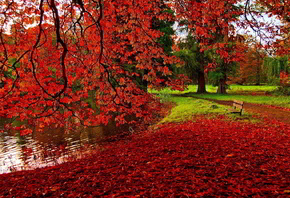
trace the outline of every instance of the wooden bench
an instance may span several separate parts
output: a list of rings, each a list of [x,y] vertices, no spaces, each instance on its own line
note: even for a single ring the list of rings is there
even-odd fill
[[[231,112],[229,113],[237,113],[241,115],[242,115],[242,114],[244,103],[243,101],[233,100],[233,108],[228,110]]]

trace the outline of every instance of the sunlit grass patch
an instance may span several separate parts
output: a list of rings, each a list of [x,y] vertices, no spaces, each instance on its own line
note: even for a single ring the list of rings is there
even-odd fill
[[[223,105],[218,104],[214,102],[211,102],[206,100],[189,97],[174,96],[167,94],[158,94],[162,102],[168,101],[173,102],[177,105],[172,108],[170,113],[157,124],[177,122],[184,122],[189,120],[193,120],[200,115],[204,115],[208,117],[214,117],[218,115],[226,115],[227,118],[233,120],[245,122],[256,122],[260,121],[252,116],[254,115],[244,111],[242,115],[231,114],[229,110],[231,107]]]
[[[248,86],[242,85],[230,85],[228,91],[228,93],[232,93],[249,92],[271,92],[277,89],[277,86],[271,86],[265,85],[261,86],[255,85]]]
[[[277,86],[269,86],[265,85],[261,86],[251,85],[252,86],[236,85],[230,85],[227,91],[228,93],[233,94],[245,93],[256,92],[271,92],[277,89]],[[157,91],[159,90],[149,89],[150,94],[151,93],[158,94],[177,94],[192,93],[196,93],[197,91],[197,85],[189,85],[188,88],[183,91],[172,90],[169,88],[165,88],[161,90]],[[217,89],[217,87],[210,85],[206,85],[206,91],[209,93],[216,93]]]
[[[176,103],[176,106],[172,109],[170,114],[163,119],[160,123],[171,122],[182,122],[193,119],[193,116],[200,115],[204,115],[213,116],[219,114],[226,114],[227,112],[227,107],[220,105],[216,103],[200,99],[196,99],[188,97],[167,97],[167,99],[166,96],[161,99]]]
[[[260,104],[278,106],[283,107],[290,108],[290,97],[288,96],[273,96],[255,95],[256,96],[250,95],[245,95],[221,94],[195,94],[193,93],[189,95],[192,96],[194,96],[202,98],[212,99],[221,100],[239,100],[250,103]]]
[[[150,92],[161,98],[161,102],[166,101],[170,101],[176,103],[176,106],[172,109],[170,114],[159,123],[172,122],[181,122],[189,120],[192,120],[195,116],[200,115],[214,116],[217,115],[226,115],[229,119],[241,121],[246,122],[257,122],[261,120],[255,118],[254,114],[249,113],[245,111],[243,112],[242,116],[234,114],[230,114],[228,110],[232,107],[222,105],[212,102],[200,99],[193,98],[190,96],[207,99],[226,100],[239,100],[250,103],[278,106],[283,107],[290,108],[290,97],[282,96],[251,95],[239,95],[239,93],[252,92],[263,92],[275,90],[276,86],[251,86],[231,85],[229,92],[229,94],[216,94],[216,87],[211,86],[207,84],[207,91],[211,93],[203,94],[196,94],[197,85],[190,85],[187,90],[181,91],[175,91],[168,88],[159,91],[155,90],[150,90]]]
[[[155,94],[180,94],[189,93],[193,93],[197,92],[197,90],[198,86],[196,85],[189,85],[184,91],[172,90],[170,88],[166,88],[159,90],[149,89],[149,92]],[[211,93],[215,93],[217,89],[218,88],[211,85],[206,85],[206,90]]]

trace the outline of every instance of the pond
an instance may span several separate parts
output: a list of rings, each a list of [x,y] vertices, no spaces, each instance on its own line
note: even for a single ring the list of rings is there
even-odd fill
[[[23,170],[27,170],[49,166],[60,164],[69,161],[75,160],[91,154],[101,149],[100,142],[106,136],[116,134],[118,130],[124,130],[124,127],[120,128],[115,127],[115,123],[112,123],[107,126],[83,129],[68,132],[63,128],[48,128],[41,132],[37,132],[34,130],[31,134],[21,137],[17,131],[12,131],[0,133],[0,174]]]

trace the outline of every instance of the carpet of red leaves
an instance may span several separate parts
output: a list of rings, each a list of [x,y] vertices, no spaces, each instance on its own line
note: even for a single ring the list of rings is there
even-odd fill
[[[26,171],[0,175],[0,197],[108,197],[247,197],[290,197],[290,125],[272,120],[266,120],[262,123],[251,123],[230,121],[220,117],[210,120],[204,117],[196,121],[177,124],[168,124],[161,126],[157,129],[129,136],[118,141],[104,145],[104,150],[99,152],[95,155],[81,160],[60,165],[31,171]]]

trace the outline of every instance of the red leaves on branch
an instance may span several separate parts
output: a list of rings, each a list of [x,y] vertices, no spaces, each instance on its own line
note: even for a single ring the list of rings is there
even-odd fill
[[[9,197],[39,197],[43,196],[50,197],[111,197],[115,196],[122,197],[198,197],[202,196],[209,197],[285,197],[289,196],[289,162],[290,126],[274,120],[267,120],[261,123],[237,122],[225,120],[223,116],[215,119],[200,118],[195,122],[188,122],[180,124],[167,124],[154,131],[134,135],[113,144],[103,145],[104,150],[89,158],[78,161],[44,169],[0,175],[0,196]]]
[[[152,112],[157,111],[153,107],[158,106],[158,102],[146,91],[148,85],[159,86],[164,83],[162,77],[171,75],[171,71],[164,65],[176,62],[175,57],[168,57],[157,42],[162,33],[151,28],[153,18],[169,18],[168,12],[163,14],[161,8],[163,4],[160,0],[145,2],[140,0],[134,1],[100,1],[83,0],[72,3],[55,0],[49,1],[40,0],[39,2],[29,1],[17,2],[1,2],[0,6],[1,12],[5,13],[0,20],[0,48],[1,52],[0,79],[0,117],[17,118],[28,121],[26,126],[37,125],[45,126],[52,123],[58,126],[67,125],[69,120],[74,120],[73,125],[95,125],[106,124],[111,118],[121,123],[127,122],[126,117],[135,116],[150,119]],[[16,22],[10,25],[11,20],[17,18]]]
[[[188,24],[189,30],[202,46],[202,50],[211,49],[216,50],[225,63],[242,60],[243,50],[237,45],[230,45],[228,39],[237,34],[231,24],[238,21],[244,10],[237,6],[238,0],[223,1],[209,0],[177,0],[166,2],[168,7],[175,11],[176,16],[164,11],[165,3],[161,0],[148,1],[138,0],[133,2],[129,0],[88,0],[68,1],[52,0],[48,1],[42,0],[37,1],[29,0],[25,1],[0,1],[0,102],[0,117],[17,118],[28,121],[27,126],[40,124],[45,125],[52,123],[62,127],[70,118],[75,121],[74,125],[97,125],[108,123],[109,119],[115,119],[126,123],[125,116],[150,117],[155,109],[145,109],[146,106],[154,106],[154,98],[145,92],[148,86],[157,87],[167,85],[173,86],[178,89],[182,89],[184,83],[180,80],[164,81],[171,78],[172,71],[165,65],[178,63],[175,57],[166,55],[157,41],[162,34],[160,31],[152,28],[152,21],[157,19],[164,20],[177,20]],[[263,0],[256,1],[269,8],[266,13],[276,15],[285,22],[281,29],[281,38],[275,44],[278,54],[289,54],[289,39],[287,35],[289,27],[289,6],[285,1]],[[267,27],[274,36],[275,28]],[[253,27],[253,21],[247,24]]]

